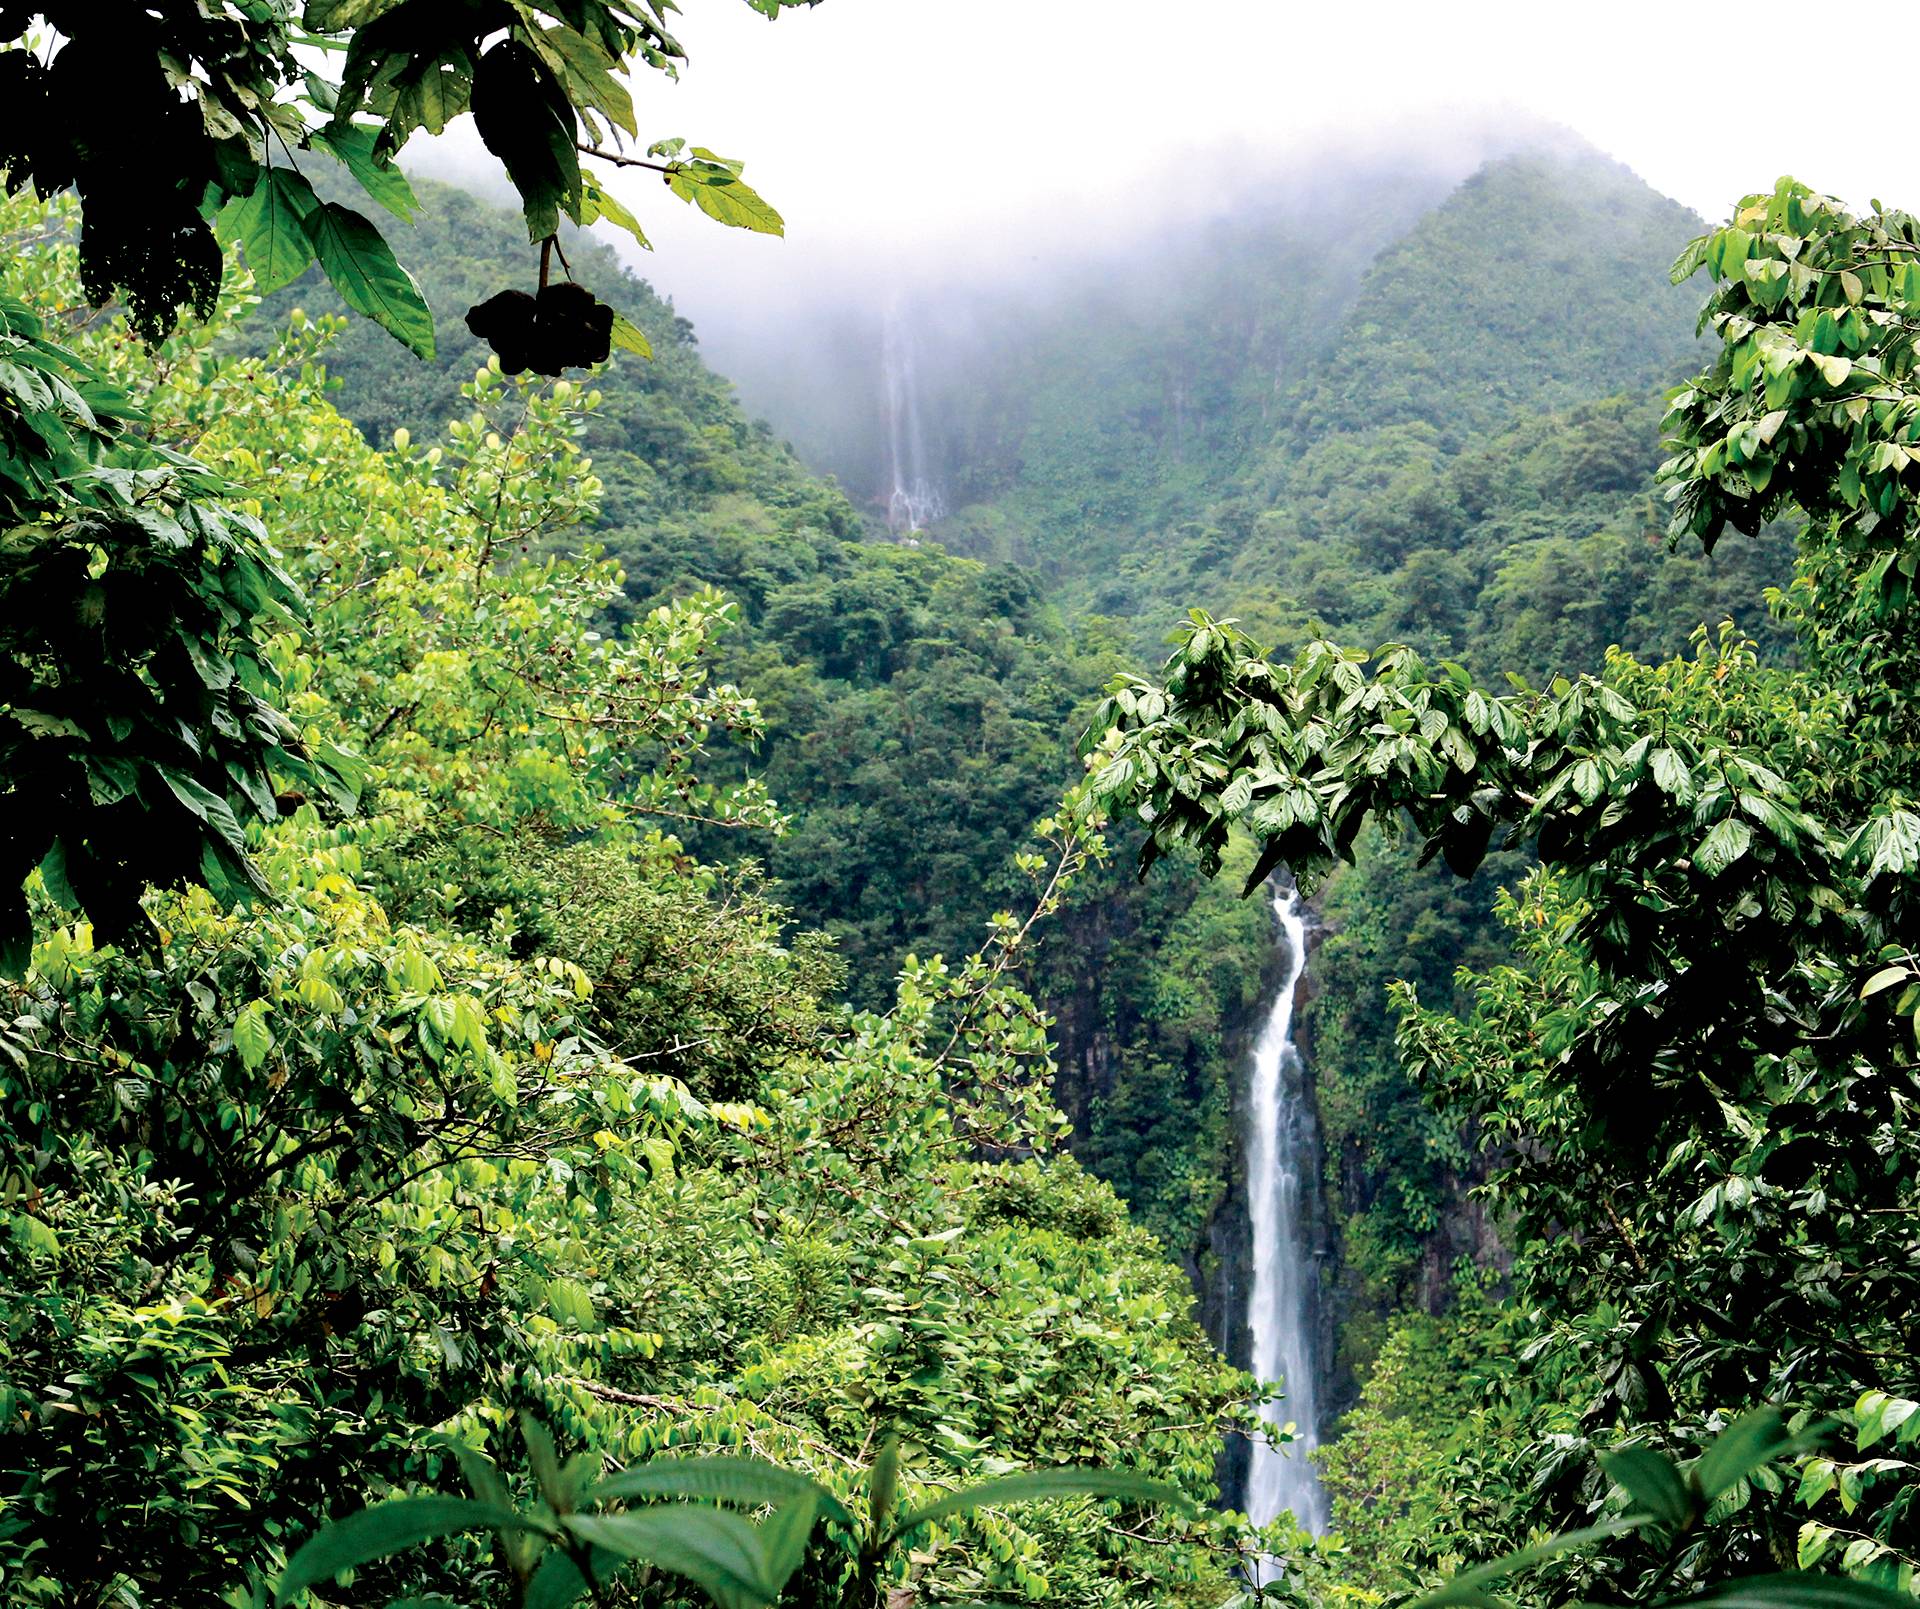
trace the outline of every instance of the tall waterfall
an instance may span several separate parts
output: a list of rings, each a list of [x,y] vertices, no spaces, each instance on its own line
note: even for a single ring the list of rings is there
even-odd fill
[[[1252,1341],[1250,1370],[1259,1380],[1283,1382],[1285,1399],[1262,1409],[1270,1423],[1295,1423],[1296,1439],[1282,1452],[1256,1442],[1248,1477],[1245,1511],[1259,1525],[1290,1509],[1301,1526],[1318,1535],[1327,1525],[1327,1500],[1307,1453],[1318,1441],[1314,1346],[1317,1278],[1307,1232],[1303,1193],[1310,1187],[1317,1148],[1315,1115],[1304,1082],[1304,1065],[1292,1039],[1293,1000],[1307,960],[1305,916],[1296,891],[1290,888],[1273,897],[1289,969],[1254,1048],[1247,1147],[1248,1192],[1252,1231],[1252,1277],[1247,1319]]]
[[[920,531],[945,512],[943,496],[929,472],[920,408],[916,345],[899,296],[890,301],[883,326],[882,371],[887,430],[887,523],[893,532]]]

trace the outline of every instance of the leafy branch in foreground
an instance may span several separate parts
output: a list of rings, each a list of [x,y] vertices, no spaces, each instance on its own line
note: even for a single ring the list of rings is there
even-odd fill
[[[1695,1549],[1716,1515],[1715,1505],[1775,1460],[1816,1444],[1819,1434],[1791,1431],[1778,1411],[1770,1408],[1749,1413],[1728,1427],[1694,1460],[1678,1465],[1645,1445],[1625,1446],[1599,1456],[1601,1465],[1629,1506],[1626,1513],[1512,1552],[1460,1576],[1416,1600],[1408,1609],[1513,1609],[1509,1601],[1490,1590],[1493,1585],[1556,1557],[1641,1530],[1656,1534],[1662,1557],[1631,1602],[1668,1609],[1694,1604],[1722,1609],[1910,1609],[1911,1596],[1874,1583],[1804,1571],[1790,1571],[1725,1580],[1676,1596],[1663,1596],[1684,1556]]]
[[[354,763],[334,747],[309,745],[276,705],[283,681],[262,641],[268,630],[303,618],[304,598],[279,564],[258,519],[222,501],[235,491],[203,465],[139,437],[140,409],[71,351],[47,339],[41,319],[19,301],[0,295],[0,974],[19,977],[26,967],[33,931],[25,883],[35,872],[53,904],[87,915],[104,941],[125,942],[146,930],[138,902],[147,884],[203,883],[228,902],[266,891],[247,848],[246,823],[276,819],[280,795],[296,783],[343,808],[352,803]]]
[[[231,7],[171,0],[130,8],[73,0],[0,8],[0,175],[12,190],[30,184],[44,197],[75,189],[85,214],[79,267],[93,303],[123,302],[133,330],[151,345],[170,335],[182,310],[210,317],[223,276],[222,241],[239,241],[257,282],[268,291],[289,284],[316,261],[347,303],[424,358],[434,355],[434,319],[418,285],[366,215],[317,195],[301,163],[337,162],[376,205],[408,222],[419,203],[394,160],[414,132],[437,135],[466,113],[522,199],[530,239],[552,246],[563,216],[579,227],[606,219],[648,244],[637,220],[582,169],[582,155],[611,155],[639,132],[626,72],[637,63],[673,76],[686,53],[664,25],[673,6],[614,0],[308,0],[298,25],[291,0]],[[724,224],[779,234],[780,217],[740,179],[741,166],[699,148],[685,161],[671,141],[668,184]],[[748,0],[766,16],[811,0]],[[340,58],[337,78],[319,71],[317,51]],[[646,344],[627,323],[620,342]]]
[[[754,1609],[775,1604],[805,1562],[817,1523],[824,1520],[838,1556],[839,1602],[847,1609],[870,1609],[882,1602],[887,1583],[901,1573],[898,1548],[927,1527],[970,1510],[1069,1497],[1112,1498],[1190,1510],[1188,1500],[1174,1488],[1122,1471],[1064,1467],[997,1478],[902,1512],[899,1502],[900,1442],[890,1435],[868,1473],[864,1527],[837,1497],[803,1475],[751,1457],[658,1458],[597,1480],[593,1457],[582,1453],[562,1464],[546,1427],[523,1411],[519,1429],[539,1500],[530,1510],[517,1508],[499,1467],[483,1453],[449,1437],[442,1441],[460,1465],[473,1497],[417,1496],[378,1503],[325,1527],[295,1554],[278,1584],[274,1601],[281,1606],[337,1575],[442,1537],[490,1530],[523,1609],[558,1609],[587,1600],[601,1604],[613,1579],[635,1563],[679,1575],[699,1586],[719,1609]],[[757,1524],[735,1510],[768,1510]]]

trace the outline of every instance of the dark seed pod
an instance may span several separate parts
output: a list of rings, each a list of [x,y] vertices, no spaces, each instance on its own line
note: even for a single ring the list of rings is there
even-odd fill
[[[588,367],[608,359],[614,315],[611,308],[597,301],[585,288],[569,282],[548,285],[540,294],[539,326],[546,353],[560,367]]]
[[[555,378],[569,368],[585,368],[608,360],[615,313],[580,285],[564,282],[547,285],[535,296],[516,290],[503,291],[469,310],[466,321],[472,333],[492,346],[505,373],[518,374],[528,370]]]

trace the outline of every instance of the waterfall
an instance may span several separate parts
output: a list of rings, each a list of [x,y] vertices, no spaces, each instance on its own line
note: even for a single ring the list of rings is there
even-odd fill
[[[1252,1237],[1252,1277],[1248,1308],[1252,1372],[1260,1381],[1281,1381],[1285,1400],[1265,1406],[1263,1416],[1274,1425],[1294,1421],[1297,1438],[1282,1452],[1258,1442],[1253,1448],[1245,1505],[1249,1517],[1260,1525],[1289,1509],[1302,1527],[1318,1535],[1327,1527],[1326,1498],[1307,1453],[1318,1444],[1314,1347],[1317,1276],[1307,1234],[1304,1194],[1311,1184],[1317,1150],[1315,1117],[1304,1081],[1302,1060],[1291,1038],[1294,1000],[1307,958],[1305,915],[1296,890],[1289,888],[1274,895],[1274,907],[1286,948],[1288,969],[1255,1046],[1248,1108],[1247,1171]]]
[[[886,516],[889,529],[897,533],[921,530],[946,512],[940,489],[929,474],[920,409],[916,345],[899,296],[890,301],[883,326],[882,372],[887,429],[888,482]]]

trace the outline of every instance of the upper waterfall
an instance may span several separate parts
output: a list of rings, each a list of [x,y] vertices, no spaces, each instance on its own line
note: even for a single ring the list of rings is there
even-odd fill
[[[886,520],[893,532],[921,531],[945,512],[943,493],[930,472],[921,415],[917,346],[900,296],[890,299],[882,331],[882,374],[886,424],[887,467]]]
[[[1248,1108],[1247,1162],[1252,1241],[1252,1280],[1248,1303],[1252,1372],[1260,1381],[1281,1381],[1286,1396],[1261,1410],[1271,1424],[1294,1423],[1295,1439],[1284,1451],[1256,1442],[1248,1477],[1246,1511],[1261,1525],[1289,1509],[1303,1528],[1320,1535],[1328,1524],[1327,1499],[1309,1455],[1319,1442],[1314,1347],[1317,1282],[1304,1208],[1317,1151],[1315,1114],[1304,1081],[1304,1065],[1292,1038],[1293,1007],[1307,958],[1305,913],[1296,891],[1290,887],[1273,898],[1289,966],[1254,1049]]]

